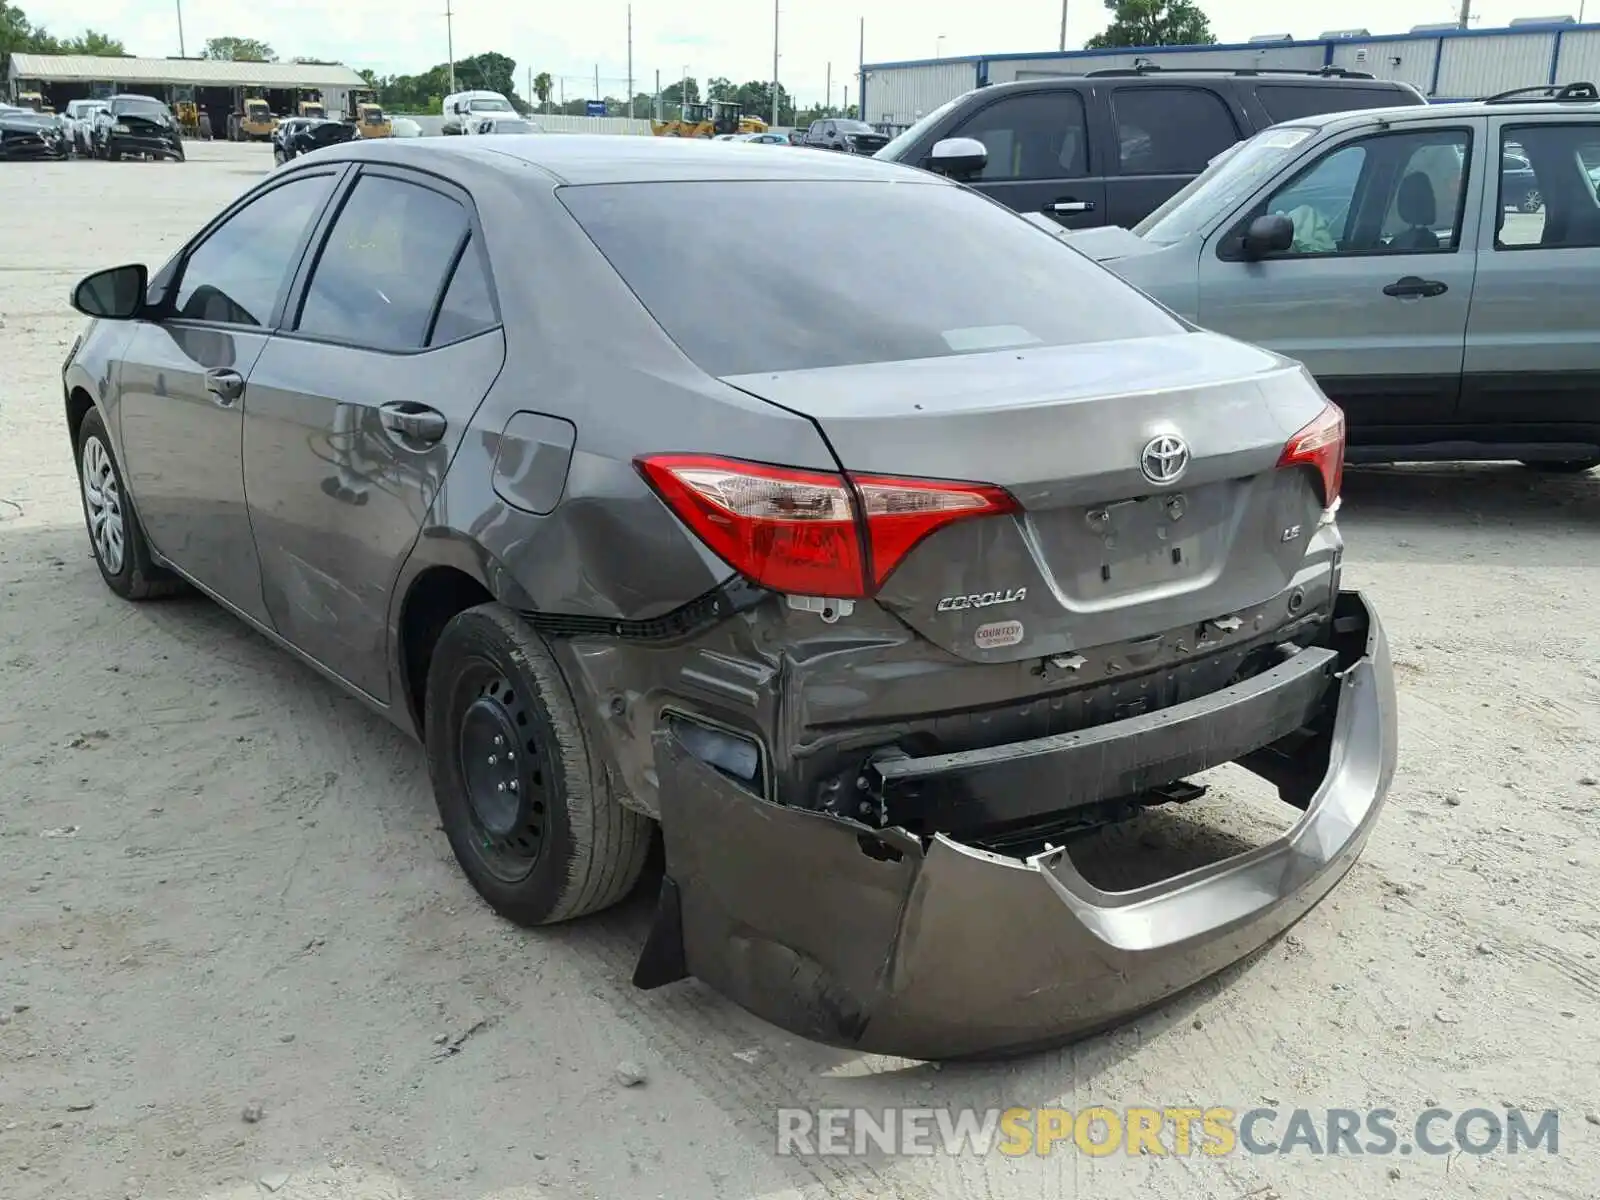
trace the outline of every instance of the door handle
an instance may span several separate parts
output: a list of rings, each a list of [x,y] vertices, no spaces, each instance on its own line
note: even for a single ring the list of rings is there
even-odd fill
[[[381,406],[379,413],[380,421],[384,429],[418,442],[431,443],[439,441],[446,433],[447,421],[443,414],[425,406],[408,402],[393,402]]]
[[[1058,214],[1073,214],[1093,212],[1095,208],[1094,202],[1067,199],[1055,202],[1049,206],[1049,211]]]
[[[1384,294],[1393,297],[1434,297],[1445,293],[1448,289],[1446,284],[1441,281],[1423,279],[1416,276],[1406,276],[1382,288]]]
[[[218,404],[225,406],[231,404],[239,398],[244,388],[244,378],[239,372],[229,369],[221,368],[209,370],[205,373],[205,387]]]

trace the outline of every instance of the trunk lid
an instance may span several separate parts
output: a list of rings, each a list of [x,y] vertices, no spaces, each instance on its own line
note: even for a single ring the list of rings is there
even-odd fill
[[[979,661],[1005,661],[1060,654],[1204,623],[1266,601],[1288,587],[1306,554],[1323,507],[1314,472],[1276,469],[1286,442],[1321,411],[1325,397],[1298,363],[1218,335],[1198,332],[1173,336],[724,378],[727,383],[816,421],[846,471],[990,483],[1010,490],[1022,513],[947,525],[919,543],[886,581],[876,600],[922,635],[955,655]]]

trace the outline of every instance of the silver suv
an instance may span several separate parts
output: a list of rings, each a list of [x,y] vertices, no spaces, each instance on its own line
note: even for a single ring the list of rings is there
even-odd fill
[[[1593,315],[1600,307],[1600,91],[1585,83],[1517,90],[1480,101],[1313,116],[1269,128],[1230,151],[1131,231],[1109,228],[1064,235],[1076,246],[1196,323],[1301,360],[1347,415],[1350,461],[1517,460],[1545,469],[1583,471],[1600,464],[1600,344]]]

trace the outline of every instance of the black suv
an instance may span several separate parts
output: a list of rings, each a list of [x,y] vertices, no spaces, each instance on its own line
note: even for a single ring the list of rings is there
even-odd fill
[[[1280,70],[1170,70],[1141,66],[981,87],[945,103],[876,152],[877,157],[935,170],[963,181],[1020,212],[1048,214],[1068,227],[1134,226],[1231,146],[1272,124],[1329,112],[1428,103],[1413,86],[1331,67],[1315,72]]]

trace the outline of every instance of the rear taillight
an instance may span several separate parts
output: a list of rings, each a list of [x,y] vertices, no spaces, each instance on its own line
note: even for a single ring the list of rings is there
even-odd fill
[[[1303,466],[1314,468],[1320,476],[1324,507],[1331,507],[1337,499],[1341,490],[1345,447],[1345,426],[1342,410],[1329,401],[1318,416],[1293,435],[1287,442],[1278,462],[1280,468]]]
[[[1006,491],[987,485],[811,471],[692,453],[643,456],[636,465],[657,493],[706,545],[752,582],[778,592],[855,599],[875,592],[916,544],[938,529],[959,520],[1016,511],[1016,503]]]

